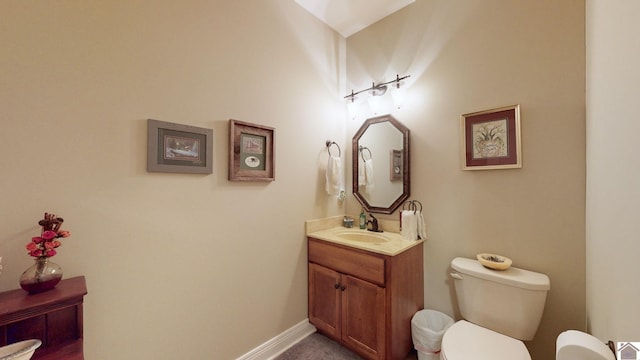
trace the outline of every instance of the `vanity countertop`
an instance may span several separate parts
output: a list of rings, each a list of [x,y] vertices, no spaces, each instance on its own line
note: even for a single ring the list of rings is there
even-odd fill
[[[372,252],[384,255],[393,256],[397,255],[423,242],[423,240],[412,241],[404,240],[400,234],[386,231],[381,233],[371,232],[365,229],[353,228],[346,228],[342,226],[335,226],[325,229],[313,229],[311,232],[308,226],[306,235],[313,238]],[[382,241],[361,241],[349,239],[350,236],[344,236],[343,234],[355,235],[354,238],[369,236],[385,239]]]

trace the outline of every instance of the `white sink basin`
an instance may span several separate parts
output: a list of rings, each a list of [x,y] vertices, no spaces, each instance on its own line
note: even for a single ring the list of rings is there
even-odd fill
[[[351,241],[362,242],[372,244],[381,244],[389,241],[389,239],[383,235],[379,233],[374,232],[350,231],[336,232],[336,236],[345,240]]]
[[[35,351],[42,343],[39,339],[34,339],[32,340],[28,340],[22,341],[12,344],[0,347],[0,360],[27,360],[31,358]]]

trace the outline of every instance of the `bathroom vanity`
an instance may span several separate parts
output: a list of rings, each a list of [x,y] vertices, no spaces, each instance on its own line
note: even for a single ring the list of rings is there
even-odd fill
[[[54,289],[36,294],[29,294],[21,289],[12,290],[0,293],[0,346],[2,346],[29,339],[39,339],[43,342],[31,359],[44,360],[83,360],[83,299],[87,292],[85,278],[81,276],[62,280]]]
[[[336,227],[331,229],[307,233],[308,244],[309,310],[309,320],[319,331],[368,359],[403,360],[412,349],[411,328],[411,319],[415,313],[424,308],[423,241],[403,241],[398,233],[372,233],[365,230]]]

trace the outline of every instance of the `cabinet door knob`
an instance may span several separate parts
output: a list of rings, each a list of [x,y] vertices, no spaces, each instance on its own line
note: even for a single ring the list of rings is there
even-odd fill
[[[340,288],[340,284],[336,283],[334,286],[335,290],[336,289]]]
[[[344,285],[340,287],[341,291],[345,291],[346,289],[346,285],[345,287]]]

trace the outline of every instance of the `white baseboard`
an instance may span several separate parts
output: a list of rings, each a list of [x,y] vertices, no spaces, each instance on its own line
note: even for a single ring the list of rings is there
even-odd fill
[[[235,360],[270,360],[279,355],[304,338],[317,331],[315,327],[309,323],[308,319],[305,319],[282,333],[271,339],[244,355]]]

